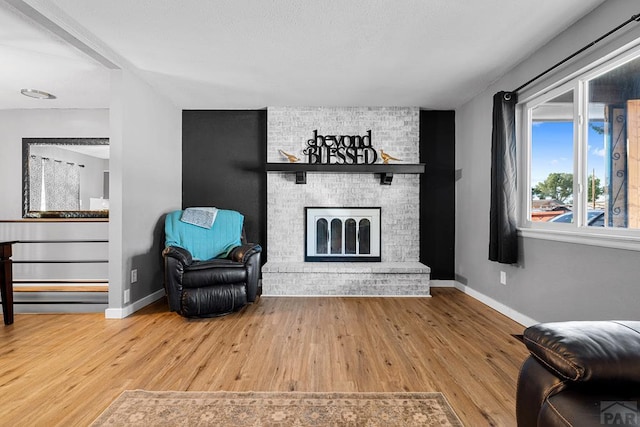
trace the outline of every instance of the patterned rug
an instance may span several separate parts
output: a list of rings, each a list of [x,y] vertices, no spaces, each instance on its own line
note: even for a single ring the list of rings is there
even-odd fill
[[[442,393],[315,393],[293,392],[159,392],[136,390],[123,392],[94,422],[94,426],[287,426],[463,426]]]

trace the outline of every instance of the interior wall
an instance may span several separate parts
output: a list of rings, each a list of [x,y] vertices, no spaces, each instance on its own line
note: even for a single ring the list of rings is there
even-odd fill
[[[0,186],[0,192],[2,199],[0,206],[0,220],[16,220],[22,218],[22,138],[93,137],[108,137],[110,132],[109,125],[109,110],[105,109],[22,109],[18,110],[0,110]]]
[[[520,261],[518,265],[506,265],[488,261],[491,147],[492,97],[497,91],[513,89],[613,28],[638,12],[636,1],[620,0],[603,4],[515,68],[489,88],[456,111],[456,233],[455,266],[456,278],[470,292],[519,318],[524,324],[537,322],[588,319],[638,319],[637,302],[640,298],[638,252],[520,237]],[[619,34],[547,78],[547,82],[569,74],[598,56],[640,36],[640,27],[635,23]],[[507,285],[500,285],[500,271],[506,272]],[[546,83],[542,82],[528,89],[530,93],[539,89]]]
[[[267,111],[239,111],[209,110],[209,111],[183,111],[183,200],[182,207],[212,205],[239,210],[245,214],[249,239],[260,243],[264,247],[263,260],[267,256],[266,179],[263,168],[266,161],[267,129]],[[432,277],[438,279],[454,279],[455,201],[454,197],[455,111],[420,111],[420,162],[427,162],[427,172],[420,180],[423,186],[421,197],[421,261],[432,268]],[[398,186],[399,180],[390,187]]]
[[[446,280],[451,280],[455,278],[454,267],[455,249],[455,111],[427,111],[420,111],[420,162],[426,165],[424,174],[420,176],[420,261],[431,268],[431,279]]]
[[[163,236],[164,214],[181,207],[181,156],[181,110],[136,76],[128,71],[112,71],[110,194],[110,224],[109,275],[110,285],[108,317],[123,317],[151,300],[163,296],[163,276],[161,251],[164,246]],[[137,283],[130,284],[130,271],[137,268]],[[130,303],[124,303],[124,290],[130,290]],[[135,308],[122,308],[132,304]]]
[[[102,240],[108,237],[109,222],[58,222],[22,221],[22,138],[93,137],[109,137],[109,111],[105,109],[22,109],[18,110],[0,110],[0,203],[0,240],[10,241],[17,240]],[[74,286],[73,280],[104,280],[108,277],[106,264],[96,263],[38,263],[40,264],[14,264],[14,280],[36,280],[47,279],[70,280],[69,284],[60,282],[60,286]],[[13,250],[13,260],[52,259],[106,259],[107,244],[98,243],[89,245],[69,244],[55,245],[44,243],[40,244],[15,244]],[[15,295],[15,311],[23,313],[57,311],[71,312],[76,311],[102,311],[105,304],[89,304],[89,299],[83,300],[84,304],[68,304],[59,298],[52,300],[50,293],[38,293],[27,297],[23,295]]]
[[[248,241],[258,243],[263,247],[262,261],[266,262],[267,253],[266,224],[266,177],[265,172],[267,128],[267,110],[209,110],[205,111],[183,111],[183,130],[182,159],[183,164],[182,185],[182,208],[198,206],[213,206],[223,209],[237,210],[245,216],[245,229]]]

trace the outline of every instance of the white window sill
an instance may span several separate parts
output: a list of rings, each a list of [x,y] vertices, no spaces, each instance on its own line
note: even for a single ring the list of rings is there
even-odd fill
[[[574,231],[525,228],[518,228],[518,234],[525,238],[530,238],[543,239],[553,241],[588,245],[602,247],[629,250],[640,251],[640,238],[631,236],[626,236],[611,234],[582,232],[578,231]]]

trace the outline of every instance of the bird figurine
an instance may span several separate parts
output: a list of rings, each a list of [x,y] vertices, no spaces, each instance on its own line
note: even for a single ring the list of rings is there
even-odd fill
[[[300,159],[294,155],[287,153],[282,150],[279,150],[280,153],[289,160],[290,163],[294,163],[299,161]]]
[[[389,160],[400,161],[401,159],[396,158],[386,153],[381,149],[380,152],[380,154],[384,164],[388,164],[389,162]]]

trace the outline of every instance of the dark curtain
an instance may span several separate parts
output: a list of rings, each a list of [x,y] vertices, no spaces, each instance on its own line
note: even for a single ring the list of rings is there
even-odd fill
[[[517,101],[517,94],[509,92],[499,92],[494,95],[493,102],[493,119],[492,144],[490,227],[489,260],[507,264],[517,263],[518,259],[517,225],[516,210],[517,201],[516,182],[516,155],[515,108]]]

